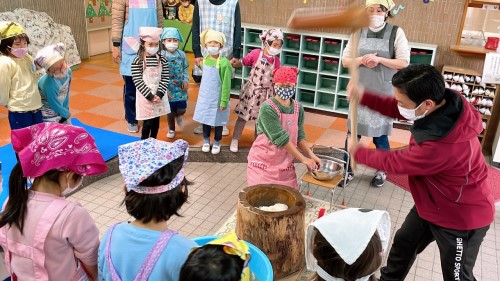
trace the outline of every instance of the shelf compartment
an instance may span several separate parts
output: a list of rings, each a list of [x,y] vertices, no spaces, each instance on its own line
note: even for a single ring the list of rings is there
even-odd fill
[[[301,72],[299,75],[299,87],[307,89],[314,90],[316,89],[317,79],[317,75],[313,73],[305,72]]]
[[[338,88],[339,92],[345,92],[347,90],[347,86],[349,82],[349,79],[348,78],[340,77]]]
[[[235,68],[235,77],[238,78],[242,78],[243,70],[243,68],[241,67],[237,68]]]
[[[303,39],[302,46],[303,46],[302,50],[307,52],[312,52],[316,53],[320,51],[321,42],[321,38],[317,37],[309,36],[304,36]]]
[[[334,39],[323,38],[323,54],[328,54],[336,56],[340,56],[341,52],[342,40]]]
[[[296,34],[285,34],[284,36],[284,40],[283,49],[288,50],[292,50],[299,51],[300,49],[300,35]]]
[[[335,93],[337,84],[337,79],[338,78],[321,75],[319,81],[319,90],[325,92],[331,93]]]
[[[262,42],[259,36],[261,34],[261,30],[253,29],[247,29],[246,40],[245,44],[257,44],[261,45],[262,43]]]
[[[315,91],[303,89],[298,89],[297,91],[297,95],[296,100],[300,102],[303,106],[312,108],[314,107],[315,97]]]
[[[231,81],[231,91],[237,91],[239,92],[241,88],[242,83],[242,79],[238,78],[233,78]]]
[[[289,66],[298,67],[299,63],[299,55],[295,53],[287,52],[283,52],[283,59],[282,61],[283,65]]]
[[[336,58],[322,57],[320,63],[320,71],[326,72],[330,72],[333,74],[331,75],[336,75],[338,72],[339,62],[340,64],[339,59]]]
[[[410,52],[410,64],[418,64],[416,63],[423,64],[431,64],[432,60],[432,51],[423,49],[412,48]]]
[[[313,70],[317,71],[319,62],[319,58],[318,56],[310,55],[302,55],[301,59],[302,65],[301,63],[301,68],[303,68],[307,70]]]
[[[337,96],[335,108],[335,110],[346,113],[348,113],[349,108],[349,104],[348,100],[344,97],[341,97]]]
[[[331,93],[319,92],[317,94],[317,101],[318,101],[316,106],[323,109],[331,111],[334,109],[335,95]]]

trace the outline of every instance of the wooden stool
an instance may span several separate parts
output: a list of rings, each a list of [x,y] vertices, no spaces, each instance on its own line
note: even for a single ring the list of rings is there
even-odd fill
[[[330,189],[332,192],[332,197],[330,203],[330,212],[331,210],[333,205],[335,189],[338,185],[343,179],[344,174],[340,174],[333,178],[333,179],[326,181],[321,181],[314,178],[308,170],[301,178],[301,180],[299,188],[299,193],[302,189],[303,184],[307,184],[307,192],[309,193],[310,188],[309,184],[311,184],[319,186]]]

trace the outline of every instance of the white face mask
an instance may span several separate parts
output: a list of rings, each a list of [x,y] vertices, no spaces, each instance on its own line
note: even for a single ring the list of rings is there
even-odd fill
[[[175,52],[173,51],[177,50],[179,43],[174,42],[170,42],[168,43],[164,43],[165,48],[170,52]]]
[[[276,48],[269,46],[268,50],[269,54],[274,56],[278,55],[281,51],[281,49]]]
[[[422,102],[421,104],[414,109],[409,109],[402,107],[398,105],[398,109],[401,115],[402,116],[406,119],[410,121],[413,121],[418,120],[424,118],[428,111],[427,109],[422,115],[416,116],[416,110],[424,103]]]
[[[57,74],[53,74],[54,78],[58,79],[59,80],[63,80],[67,77],[68,73],[68,69],[66,68],[65,70]]]
[[[68,172],[67,179],[67,188],[65,190],[61,192],[61,195],[64,197],[68,197],[66,196],[72,193],[82,185],[83,179],[83,175],[81,178],[79,182],[72,188],[70,188],[70,183],[69,174]]]
[[[220,48],[218,47],[207,47],[207,50],[210,55],[218,55],[220,51]]]
[[[150,55],[153,55],[157,53],[159,49],[159,47],[145,47],[146,52]]]
[[[371,15],[370,18],[370,27],[373,28],[377,28],[382,26],[385,22],[385,15]]]

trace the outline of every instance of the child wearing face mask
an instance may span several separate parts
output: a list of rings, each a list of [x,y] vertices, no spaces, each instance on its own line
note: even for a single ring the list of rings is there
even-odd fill
[[[194,7],[195,6],[191,4],[189,0],[181,0],[180,2],[181,4],[178,9],[178,16],[180,21],[187,24],[191,24],[193,19]]]
[[[168,95],[168,86],[170,81],[169,72],[169,64],[167,58],[159,53],[160,36],[162,32],[162,28],[152,27],[142,27],[138,30],[141,43],[136,58],[133,60],[131,69],[133,81],[137,90],[136,95],[136,120],[144,120],[141,135],[141,139],[156,138],[159,130],[160,120],[160,116],[170,114],[170,108],[167,97],[164,97],[166,92]]]
[[[51,122],[68,123],[70,115],[69,106],[69,93],[72,73],[66,62],[64,56],[65,46],[61,43],[48,46],[40,50],[35,57],[35,63],[36,67],[45,69],[46,73],[39,79],[38,84],[39,90],[42,97],[42,116],[44,122]]]
[[[202,79],[200,86],[195,110],[193,120],[202,124],[204,141],[202,151],[206,153],[210,151],[210,140],[211,126],[215,127],[215,133],[213,146],[211,151],[213,155],[220,153],[220,143],[222,136],[223,126],[227,125],[229,118],[229,105],[232,71],[232,67],[228,59],[220,54],[220,51],[226,42],[225,34],[211,29],[207,29],[201,33],[200,38],[202,45],[207,49],[208,53],[200,64],[203,70]]]
[[[294,165],[294,158],[306,165],[308,170],[314,170],[320,168],[321,160],[312,152],[307,143],[304,128],[304,109],[297,101],[292,99],[295,94],[298,72],[297,68],[283,66],[274,71],[274,88],[275,96],[265,101],[261,107],[257,121],[257,138],[253,143],[248,155],[247,174],[247,182],[249,186],[260,184],[279,184],[298,189],[297,178]]]
[[[246,56],[242,60],[243,65],[252,67],[247,83],[243,86],[235,112],[238,116],[236,123],[230,148],[231,152],[237,152],[239,139],[247,121],[256,120],[258,116],[260,107],[265,100],[274,95],[272,85],[273,79],[272,74],[275,69],[279,68],[281,64],[278,55],[280,53],[283,42],[283,34],[281,29],[270,29],[263,32],[260,37],[264,45],[264,49],[254,49]]]
[[[0,215],[0,243],[5,253],[5,265],[13,280],[97,280],[97,252],[99,244],[99,232],[90,214],[78,203],[63,198],[80,186],[84,176],[105,173],[107,166],[95,144],[95,140],[83,128],[52,122],[43,123],[12,131],[11,136],[13,147],[19,157],[19,162],[14,166],[9,179],[9,197]],[[28,189],[28,177],[35,180]]]
[[[342,59],[343,66],[347,67],[353,63],[359,66],[359,79],[361,84],[382,95],[389,96],[394,96],[391,80],[396,71],[408,66],[410,59],[410,49],[408,45],[408,41],[403,30],[399,27],[386,22],[387,18],[392,17],[391,11],[395,4],[393,0],[366,0],[365,4],[366,10],[370,17],[370,26],[361,30],[359,34],[358,57],[353,59],[352,56],[352,35],[343,52]],[[388,137],[392,132],[393,123],[394,119],[381,115],[374,111],[364,106],[359,106],[357,113],[357,125],[358,139],[362,136],[371,137],[377,149],[386,150],[390,149]],[[376,171],[371,183],[375,187],[382,187],[386,180],[386,175],[385,171]],[[348,170],[347,183],[355,177],[350,166]],[[348,122],[349,129],[350,131],[350,122]],[[348,147],[346,138],[346,149]]]
[[[0,105],[4,106],[8,108],[8,118],[11,130],[27,127],[42,122],[42,116],[41,109],[42,105],[41,98],[37,85],[37,80],[34,74],[33,58],[28,53],[29,38],[24,31],[23,27],[16,22],[8,21],[0,21],[0,86]]]
[[[168,125],[168,129],[167,138],[175,138],[175,120],[180,127],[183,127],[184,123],[182,117],[186,113],[188,94],[189,76],[188,72],[189,64],[185,54],[183,51],[178,49],[179,42],[184,42],[184,40],[178,29],[170,27],[166,28],[163,28],[162,34],[160,38],[162,42],[162,55],[168,59],[170,70],[170,82],[168,85],[168,98],[171,112],[167,115]]]

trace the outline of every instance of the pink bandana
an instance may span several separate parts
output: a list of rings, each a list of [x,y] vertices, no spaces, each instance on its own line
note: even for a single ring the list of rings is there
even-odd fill
[[[178,186],[184,178],[184,169],[183,167],[170,183],[166,185],[151,187],[147,187],[139,186],[139,183],[147,178],[156,171],[176,159],[184,155],[184,167],[187,161],[189,144],[186,141],[179,139],[172,143],[157,140],[153,138],[134,142],[119,146],[118,150],[119,158],[119,168],[124,180],[127,191],[132,190],[139,193],[150,194],[156,194],[168,191]]]
[[[102,173],[107,170],[107,166],[95,144],[95,140],[82,128],[74,126],[51,122],[49,123],[43,123],[20,129],[11,131],[11,139],[14,150],[18,153],[24,176],[34,178],[42,175],[51,170],[58,170],[71,171],[83,176]]]
[[[274,83],[297,83],[297,79],[298,69],[294,67],[284,66],[274,70]]]

